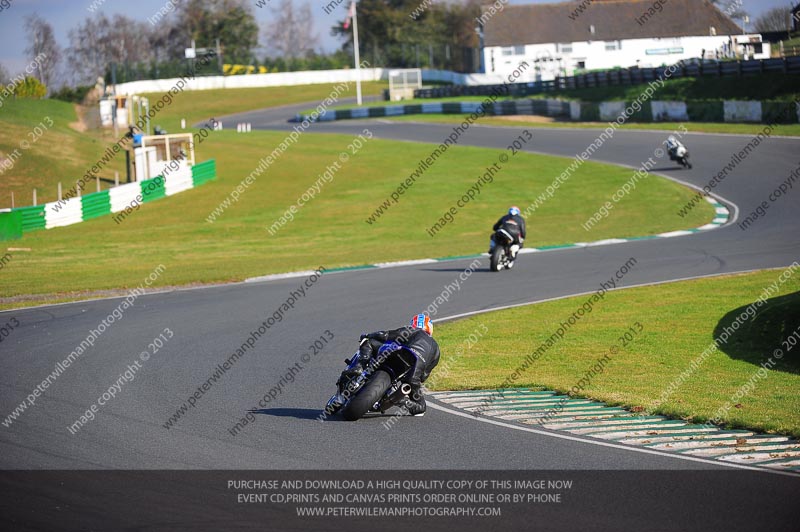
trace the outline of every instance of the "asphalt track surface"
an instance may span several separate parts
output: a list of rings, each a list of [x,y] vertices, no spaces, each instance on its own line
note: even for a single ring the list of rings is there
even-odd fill
[[[722,464],[597,445],[591,438],[577,441],[524,432],[454,415],[432,407],[424,418],[404,419],[388,431],[377,416],[354,423],[316,420],[346,357],[353,352],[360,332],[402,325],[407,317],[427,306],[472,261],[454,261],[324,275],[291,310],[169,430],[162,425],[238,346],[302,284],[302,277],[142,295],[56,383],[9,427],[0,427],[0,468],[22,470],[150,469],[361,470],[365,459],[378,468],[404,469],[411,448],[417,470],[730,470]],[[691,236],[523,255],[511,273],[488,273],[488,259],[438,313],[437,318],[597,290],[631,256],[639,261],[620,284],[626,286],[784,266],[800,258],[800,218],[795,190],[771,205],[767,215],[744,232],[735,223],[769,195],[800,163],[799,140],[775,137],[761,144],[716,190],[719,199],[731,209],[731,224]],[[107,299],[0,313],[0,319],[17,318],[21,326],[0,346],[0,379],[3,418],[123,300]],[[598,134],[597,130],[471,127],[458,144],[503,149],[524,129],[535,133],[529,150],[570,157],[586,148]],[[750,140],[748,136],[690,134],[685,140],[693,155],[692,171],[661,164],[654,172],[702,187]],[[314,124],[308,132],[356,134],[367,126],[377,138],[399,141],[442,142],[454,126],[366,120]],[[618,131],[591,159],[637,168],[665,139],[666,132]],[[73,436],[67,429],[167,326],[174,336],[96,417]],[[335,336],[255,418],[235,437],[228,432],[287,372],[327,329]],[[248,121],[256,129],[292,130],[286,118],[313,105],[299,105],[222,118],[226,129]],[[376,242],[373,255],[362,249],[363,262],[379,262],[382,243]],[[777,474],[755,473],[764,485],[779,482]],[[390,210],[378,223],[396,223]],[[302,141],[291,149],[303,150]]]

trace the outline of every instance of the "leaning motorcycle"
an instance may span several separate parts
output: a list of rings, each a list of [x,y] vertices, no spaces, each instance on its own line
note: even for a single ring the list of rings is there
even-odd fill
[[[496,272],[505,269],[511,269],[514,263],[516,253],[519,249],[518,245],[514,244],[514,237],[507,231],[501,227],[495,233],[492,239],[494,243],[490,253],[490,270]]]
[[[393,406],[403,403],[411,393],[411,385],[402,381],[413,369],[416,362],[416,355],[406,347],[395,343],[390,343],[382,345],[377,354],[359,374],[349,376],[346,369],[337,382],[337,393],[330,398],[324,410],[325,414],[332,415],[340,411],[345,420],[354,421],[359,419],[369,412],[379,412],[383,413]],[[344,360],[350,370],[356,366],[358,359],[358,352],[352,358]]]
[[[670,160],[674,161],[686,168],[690,169],[693,167],[689,161],[689,153],[686,147],[681,145],[676,148],[668,150]]]

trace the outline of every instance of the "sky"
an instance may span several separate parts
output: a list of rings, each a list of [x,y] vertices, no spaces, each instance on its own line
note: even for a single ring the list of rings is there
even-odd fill
[[[23,20],[26,15],[37,13],[52,25],[58,43],[63,49],[68,45],[68,31],[92,14],[88,8],[99,5],[98,10],[108,15],[119,13],[145,22],[170,1],[177,5],[182,0],[0,0],[0,61],[12,75],[23,70],[29,61],[24,51],[27,45]],[[319,38],[320,48],[327,52],[337,49],[341,44],[340,39],[330,36],[330,29],[336,22],[344,19],[349,1],[345,0],[328,15],[323,8],[330,0],[310,0],[314,16],[313,27]],[[744,0],[742,4],[753,20],[760,14],[773,7],[790,5],[792,0]],[[274,7],[258,8],[255,0],[251,0],[257,22],[263,28],[272,21]],[[261,57],[269,53],[262,30],[259,40],[261,48],[256,55]],[[552,3],[556,0],[510,0],[509,4]],[[297,0],[299,6],[307,0]],[[359,19],[361,25],[369,22]]]

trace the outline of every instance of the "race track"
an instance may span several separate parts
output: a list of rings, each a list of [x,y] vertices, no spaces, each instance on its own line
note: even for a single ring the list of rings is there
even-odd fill
[[[243,357],[169,430],[162,426],[176,410],[254,330],[302,284],[302,277],[145,295],[99,338],[93,349],[65,371],[38,401],[0,434],[0,466],[4,469],[361,469],[366,455],[372,464],[393,464],[413,447],[419,469],[626,470],[729,469],[720,463],[686,460],[674,455],[600,446],[591,440],[577,441],[518,431],[431,409],[425,417],[403,420],[387,430],[378,416],[355,423],[316,420],[331,392],[344,358],[353,352],[360,332],[402,325],[407,317],[428,305],[472,260],[453,261],[327,274]],[[439,312],[438,318],[504,306],[593,291],[632,256],[639,262],[620,284],[626,286],[789,265],[800,258],[800,215],[792,195],[773,204],[766,216],[745,232],[736,227],[736,217],[748,213],[799,166],[798,139],[774,138],[760,145],[715,191],[731,211],[731,224],[690,236],[524,255],[510,274],[489,274],[487,260]],[[0,317],[16,316],[21,325],[11,341],[0,344],[2,416],[6,415],[122,301],[112,299],[5,312]],[[750,138],[746,136],[690,134],[685,140],[693,155],[693,170],[658,167],[655,172],[702,187]],[[377,138],[440,143],[453,126],[369,120],[314,124],[310,131],[355,134],[367,125]],[[97,416],[73,435],[66,429],[167,326],[175,335]],[[665,132],[619,131],[591,159],[637,168],[665,138]],[[255,414],[256,421],[233,437],[228,430],[274,386],[327,329],[334,337],[266,408]],[[592,142],[598,130],[528,128],[534,133],[533,151],[571,157]],[[226,129],[247,120],[254,128],[292,130],[286,119],[309,104],[223,118]],[[459,144],[503,149],[523,128],[472,127]],[[332,441],[340,448],[364,450],[331,455]],[[365,262],[381,262],[379,242],[374,257]]]

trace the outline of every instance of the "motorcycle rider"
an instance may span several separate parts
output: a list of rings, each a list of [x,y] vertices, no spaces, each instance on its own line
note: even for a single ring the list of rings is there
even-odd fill
[[[495,232],[501,228],[510,234],[515,239],[511,244],[519,247],[512,249],[512,259],[515,259],[519,248],[521,248],[526,237],[526,227],[524,218],[520,215],[520,209],[516,206],[511,206],[507,214],[501,217],[493,226],[493,231]],[[496,244],[494,240],[494,233],[490,238],[490,245],[489,254],[491,254]]]
[[[438,343],[432,338],[433,324],[429,316],[425,314],[418,314],[412,317],[409,326],[387,331],[378,331],[367,334],[362,334],[359,349],[357,363],[344,373],[348,377],[360,374],[382,346],[387,345],[398,344],[406,347],[416,355],[416,363],[410,374],[404,379],[411,387],[411,393],[409,398],[403,405],[410,415],[417,416],[422,416],[426,410],[426,403],[421,390],[421,383],[426,380],[439,361],[440,351]]]
[[[680,159],[688,155],[688,150],[674,135],[670,135],[665,143],[667,148],[667,152],[669,156],[670,160],[680,162]],[[691,168],[691,164],[687,160],[687,164],[689,168]]]

